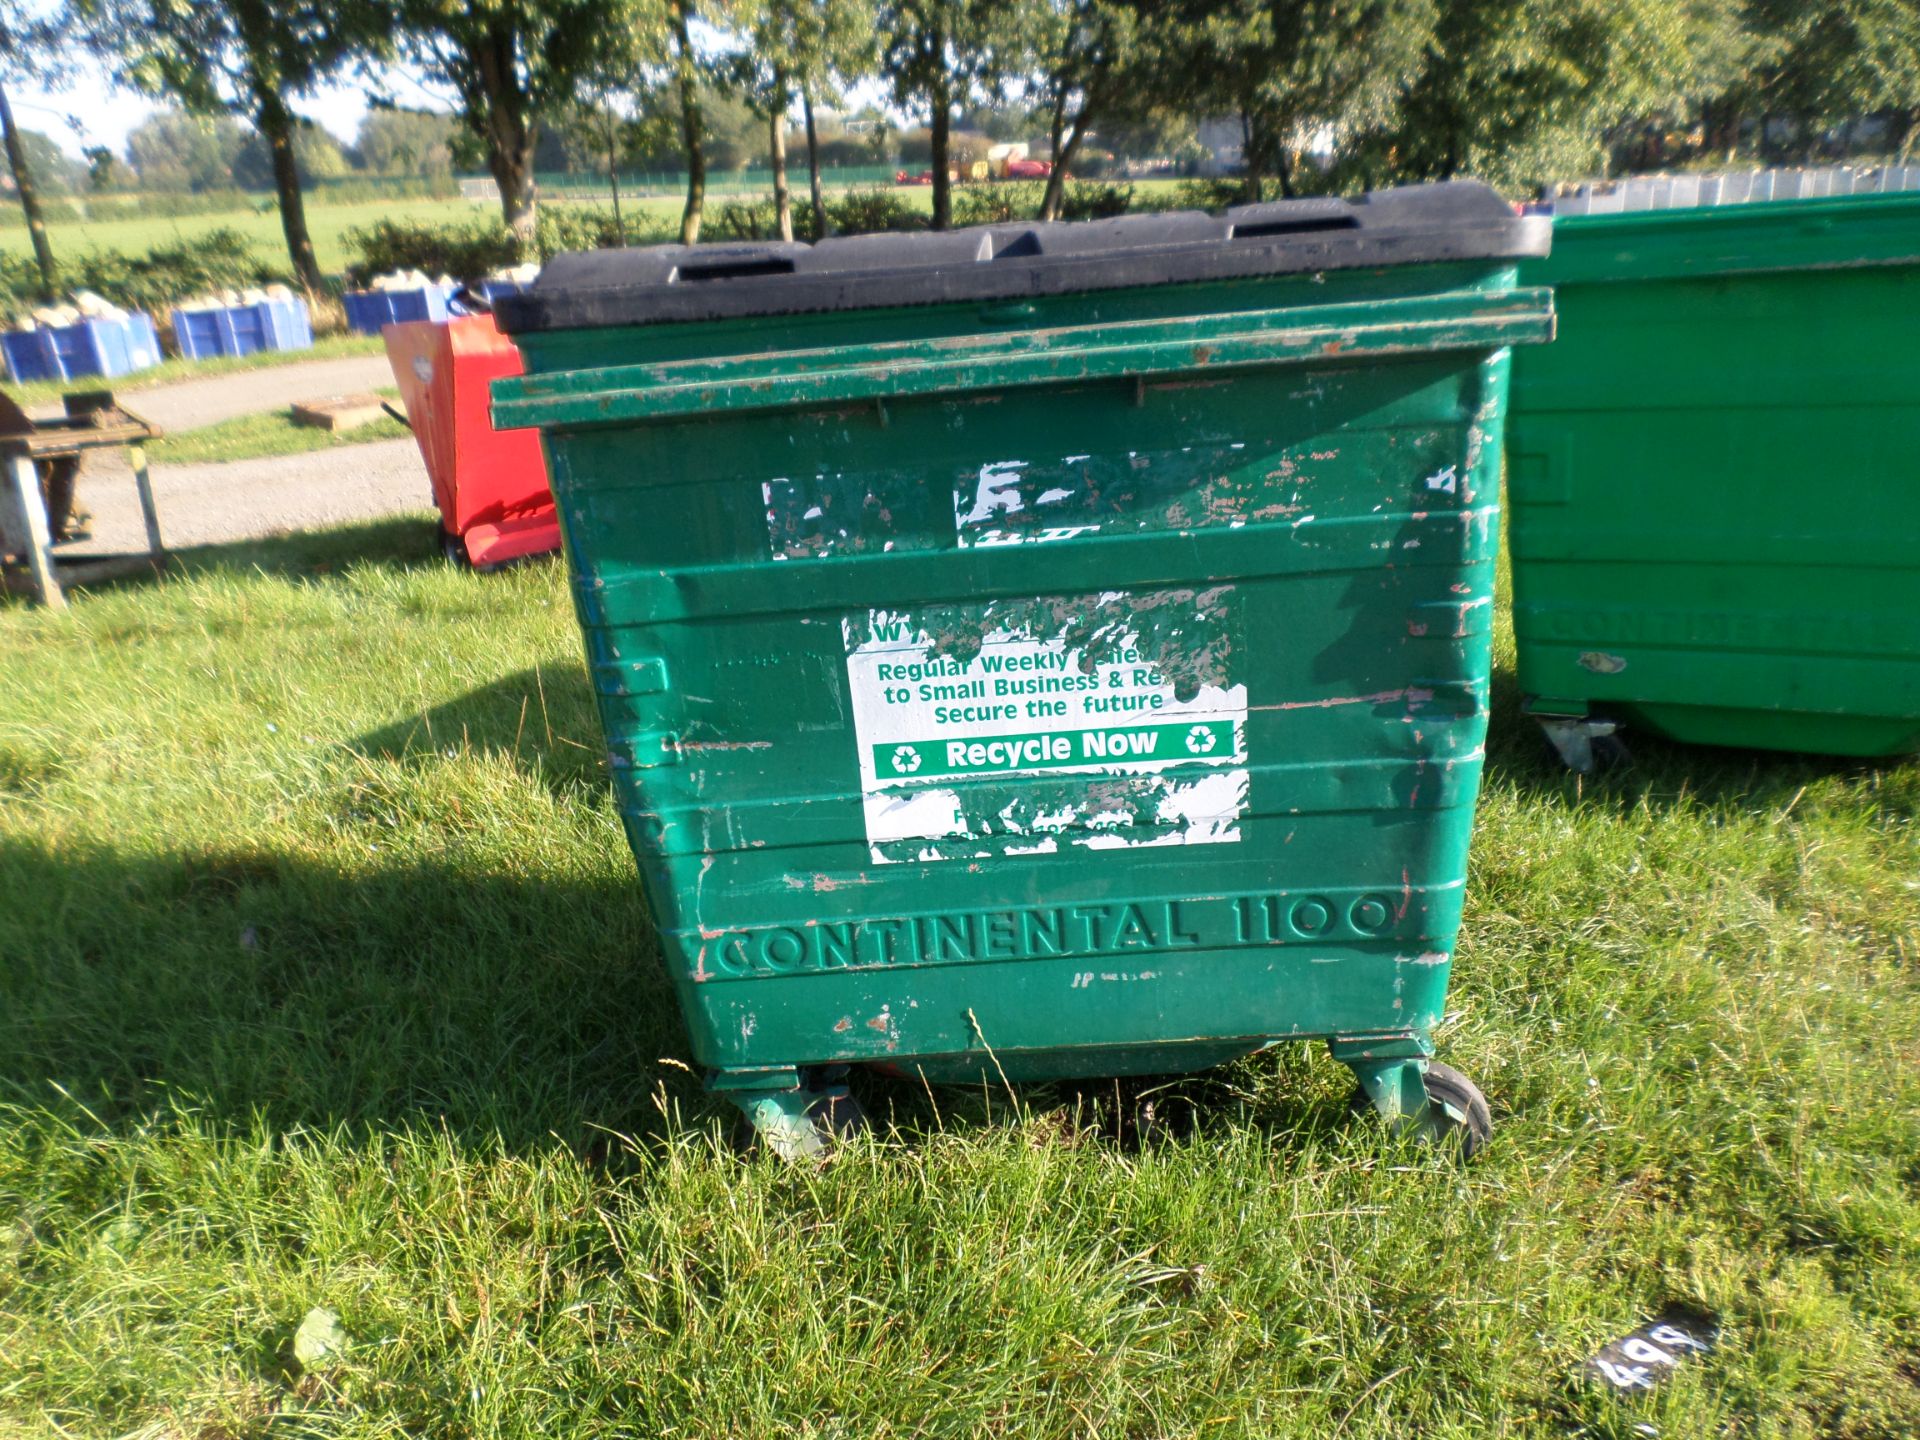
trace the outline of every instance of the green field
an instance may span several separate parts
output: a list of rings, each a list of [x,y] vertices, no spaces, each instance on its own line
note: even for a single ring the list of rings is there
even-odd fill
[[[49,227],[56,253],[83,248],[109,248],[140,254],[157,244],[189,240],[218,228],[231,227],[245,234],[265,261],[285,268],[286,246],[277,209],[265,199],[259,209],[177,217],[119,218],[87,222],[57,222]],[[308,208],[309,226],[320,267],[331,275],[342,271],[351,258],[344,233],[382,219],[435,224],[462,224],[497,213],[497,206],[479,205],[459,199],[399,199],[349,204],[311,203]],[[663,222],[678,216],[682,203],[677,199],[624,200],[622,205],[657,213]],[[24,231],[0,231],[0,249],[27,244]]]
[[[248,236],[264,259],[285,266],[287,249],[277,210],[264,196],[260,207],[205,215],[54,222],[48,227],[56,254],[85,248],[112,249],[138,254],[158,245],[188,241],[219,228],[234,228]],[[315,203],[308,210],[309,225],[320,266],[330,273],[343,269],[349,258],[343,237],[346,230],[386,218],[402,221],[458,222],[481,210],[461,200],[398,199],[339,205]],[[0,231],[1,248],[26,247],[25,232]]]
[[[1499,1133],[1464,1169],[1347,1118],[1348,1074],[1306,1047],[1254,1058],[1162,1093],[1163,1131],[1117,1129],[1100,1089],[937,1090],[876,1078],[856,1081],[881,1128],[822,1171],[735,1156],[693,1074],[612,802],[565,576],[550,562],[482,578],[437,563],[426,517],[202,553],[170,580],[81,598],[68,617],[0,606],[0,1434],[11,1436],[1054,1437],[1905,1437],[1920,1427],[1920,768],[1637,745],[1634,765],[1596,781],[1561,774],[1516,713],[1510,636],[1502,630],[1496,721],[1443,1051],[1493,1098]],[[1709,1310],[1725,1328],[1719,1349],[1646,1398],[1624,1402],[1577,1378],[1582,1357],[1672,1302]],[[338,1314],[346,1348],[304,1367],[290,1341],[315,1307]]]

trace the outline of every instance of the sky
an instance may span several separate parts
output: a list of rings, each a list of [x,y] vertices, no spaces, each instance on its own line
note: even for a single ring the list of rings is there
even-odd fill
[[[8,88],[19,126],[46,134],[68,152],[79,158],[88,147],[105,145],[121,156],[128,133],[161,106],[156,101],[112,87],[103,72],[88,64],[68,89],[52,92],[25,84]],[[365,82],[350,81],[320,89],[315,95],[292,102],[294,110],[324,127],[344,144],[352,141],[368,108]],[[386,72],[384,82],[396,104],[445,111],[452,109],[446,98],[401,71]]]

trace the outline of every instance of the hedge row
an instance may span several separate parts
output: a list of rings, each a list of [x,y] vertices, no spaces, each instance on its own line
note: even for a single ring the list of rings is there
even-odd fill
[[[268,284],[287,277],[261,261],[246,236],[232,228],[222,228],[185,240],[158,245],[139,257],[111,249],[83,251],[59,257],[62,292],[89,290],[124,308],[142,310],[162,319],[175,302],[212,290]],[[40,302],[40,276],[30,251],[0,250],[0,301],[8,317],[34,309]]]
[[[378,274],[412,270],[470,280],[513,265],[519,258],[512,238],[497,217],[446,224],[383,222],[347,231],[346,240],[355,257],[346,272],[350,284],[362,284]],[[607,208],[570,204],[544,206],[539,213],[535,246],[542,261],[559,252],[616,246],[670,243],[678,238],[678,221],[651,210],[624,213],[619,226]],[[1231,189],[1201,180],[1181,186],[1175,193],[1156,192],[1146,206],[1132,185],[1075,182],[1065,187],[1061,218],[1075,220],[1107,218],[1143,208],[1218,208],[1234,199]],[[826,201],[832,230],[842,235],[926,230],[930,217],[906,192],[886,187],[853,188]],[[1006,224],[1032,220],[1040,206],[1044,188],[1038,181],[960,187],[954,192],[955,225]],[[701,237],[710,242],[764,241],[777,237],[777,217],[772,198],[726,200],[708,209]],[[812,200],[798,196],[792,204],[794,234],[804,239],[815,233]]]

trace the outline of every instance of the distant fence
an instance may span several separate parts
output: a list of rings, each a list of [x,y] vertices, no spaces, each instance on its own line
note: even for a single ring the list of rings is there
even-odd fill
[[[1612,214],[1888,192],[1920,190],[1920,164],[1857,168],[1841,166],[1806,169],[1775,169],[1712,175],[1650,175],[1564,187],[1537,207],[1559,215]]]

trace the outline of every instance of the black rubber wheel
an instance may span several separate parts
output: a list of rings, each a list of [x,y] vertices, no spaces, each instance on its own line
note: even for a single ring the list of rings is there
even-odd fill
[[[819,1097],[809,1108],[808,1112],[816,1128],[831,1145],[836,1145],[865,1132],[869,1127],[868,1117],[861,1103],[850,1094],[830,1092]]]
[[[1596,738],[1592,743],[1595,772],[1602,773],[1624,768],[1631,763],[1631,753],[1622,738],[1617,733]]]
[[[815,1130],[826,1144],[829,1153],[840,1144],[868,1130],[870,1123],[864,1107],[840,1085],[817,1096],[809,1105],[807,1112]],[[726,1135],[734,1151],[744,1158],[756,1155],[765,1141],[743,1114],[737,1114]]]
[[[1463,1074],[1439,1061],[1428,1061],[1423,1084],[1431,1106],[1421,1134],[1429,1141],[1444,1146],[1458,1145],[1461,1159],[1472,1159],[1491,1138],[1493,1126],[1489,1103],[1476,1085]],[[1357,1084],[1349,1106],[1355,1115],[1375,1114],[1373,1104],[1364,1087]]]
[[[1425,1087],[1430,1103],[1428,1132],[1438,1143],[1451,1144],[1457,1139],[1463,1159],[1471,1159],[1491,1138],[1493,1126],[1489,1104],[1477,1086],[1460,1072],[1442,1063],[1430,1061],[1425,1074]]]
[[[1560,769],[1577,773],[1598,775],[1626,768],[1632,761],[1630,750],[1618,732],[1591,737],[1589,743],[1591,762],[1585,771],[1568,764],[1543,727],[1541,731],[1542,747],[1551,764]]]
[[[436,527],[441,552],[444,558],[454,565],[465,568],[471,565],[462,536],[448,532],[444,528]]]

